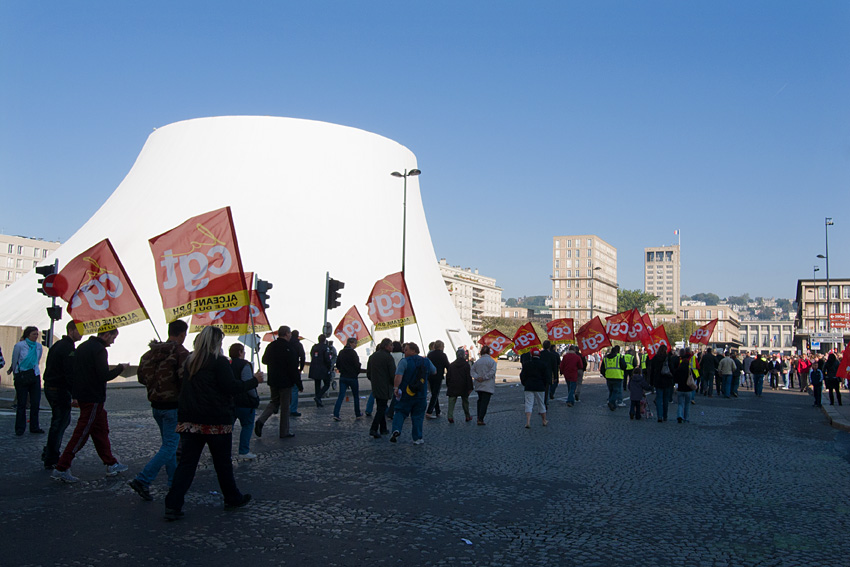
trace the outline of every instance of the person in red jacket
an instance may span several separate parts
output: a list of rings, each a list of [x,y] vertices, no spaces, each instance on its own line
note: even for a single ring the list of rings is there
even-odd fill
[[[579,375],[583,370],[585,364],[578,352],[578,347],[575,345],[571,345],[561,361],[559,367],[559,371],[564,377],[568,387],[568,396],[566,404],[568,407],[572,407],[577,399],[576,390],[578,383]]]

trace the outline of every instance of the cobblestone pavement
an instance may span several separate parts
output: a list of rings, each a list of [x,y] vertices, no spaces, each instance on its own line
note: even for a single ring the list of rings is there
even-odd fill
[[[553,401],[549,426],[525,429],[520,386],[498,386],[484,427],[460,421],[425,420],[425,445],[411,445],[409,421],[398,445],[368,437],[369,420],[354,420],[352,403],[344,404],[341,422],[331,421],[332,403],[319,410],[309,399],[301,399],[302,418],[293,418],[294,439],[276,439],[277,417],[267,422],[264,438],[251,441],[259,460],[236,465],[237,483],[255,498],[245,509],[224,512],[211,464],[206,453],[185,505],[186,518],[174,523],[163,522],[164,471],[152,487],[155,502],[144,502],[125,485],[158,448],[158,433],[141,389],[110,389],[108,404],[113,450],[131,471],[109,479],[90,444],[80,453],[72,469],[82,482],[68,486],[51,480],[38,459],[44,436],[14,436],[11,411],[0,411],[2,463],[0,532],[4,533],[3,565],[170,565],[277,564],[339,566],[370,565],[615,565],[700,566],[849,565],[850,558],[844,533],[850,513],[850,434],[830,427],[805,394],[767,391],[760,400],[745,390],[737,401],[698,397],[689,424],[676,424],[674,403],[670,422],[630,421],[625,407],[612,412],[604,406],[606,391],[600,379],[586,382],[581,402],[571,408]]]

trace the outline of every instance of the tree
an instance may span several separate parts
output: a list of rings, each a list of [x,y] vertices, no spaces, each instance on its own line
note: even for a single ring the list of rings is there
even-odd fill
[[[750,297],[748,293],[744,293],[743,295],[739,296],[729,296],[726,301],[730,304],[737,305],[746,306],[749,301],[750,301]]]
[[[506,301],[506,306],[509,307],[517,307],[517,299],[515,298],[508,298]]]
[[[720,297],[713,293],[699,293],[691,296],[692,301],[697,301],[704,302],[708,305],[716,305],[720,302]]]
[[[776,318],[776,313],[774,309],[769,307],[761,309],[757,314],[756,317],[757,320],[772,320]]]
[[[673,323],[665,323],[662,325],[667,333],[668,337],[672,344],[682,341],[688,342],[687,341],[696,329],[697,327],[696,323],[691,320],[680,320],[679,322]]]
[[[651,303],[657,300],[658,296],[646,293],[638,290],[617,289],[617,311],[622,312],[633,309],[638,309],[639,311],[646,312],[646,306]]]
[[[663,303],[658,303],[653,311],[653,314],[675,314],[672,310],[668,309]]]

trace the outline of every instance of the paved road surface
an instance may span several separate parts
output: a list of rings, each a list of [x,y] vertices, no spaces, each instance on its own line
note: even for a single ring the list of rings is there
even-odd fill
[[[343,407],[343,422],[332,422],[330,402],[322,410],[302,399],[302,417],[294,419],[295,439],[275,439],[276,417],[266,425],[266,436],[251,445],[259,461],[237,464],[237,483],[256,500],[240,511],[224,512],[210,461],[206,454],[185,505],[186,519],[173,523],[163,522],[164,472],[153,485],[154,502],[144,502],[125,485],[158,448],[157,431],[141,389],[110,389],[108,406],[114,452],[132,470],[117,478],[106,478],[91,444],[79,454],[72,471],[83,480],[74,486],[52,481],[38,459],[44,439],[30,434],[15,438],[11,411],[0,412],[2,462],[0,527],[3,565],[299,565],[314,566],[405,565],[625,565],[673,566],[850,565],[846,534],[850,508],[850,433],[831,428],[806,394],[767,391],[760,400],[743,390],[740,400],[698,399],[689,424],[630,421],[625,408],[612,412],[604,407],[605,387],[598,378],[586,384],[582,402],[570,409],[557,402],[550,410],[550,426],[525,430],[520,388],[507,384],[496,389],[486,426],[441,420],[425,421],[425,446],[412,446],[408,426],[398,445],[368,437],[369,421],[355,420],[350,402]]]

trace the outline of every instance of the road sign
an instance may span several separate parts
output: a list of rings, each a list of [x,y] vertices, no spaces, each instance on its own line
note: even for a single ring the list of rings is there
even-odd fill
[[[835,341],[841,341],[843,337],[843,334],[839,332],[835,333],[820,332],[816,333],[812,333],[811,338],[812,341],[822,341],[826,342]]]
[[[833,313],[829,315],[830,326],[834,328],[846,328],[850,327],[850,313]]]
[[[43,279],[42,286],[42,290],[44,294],[50,297],[57,297],[61,295],[61,292],[56,284],[58,278],[58,274],[54,273],[49,275],[48,275]]]

